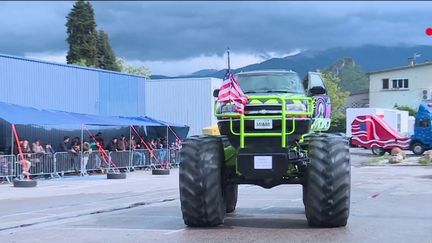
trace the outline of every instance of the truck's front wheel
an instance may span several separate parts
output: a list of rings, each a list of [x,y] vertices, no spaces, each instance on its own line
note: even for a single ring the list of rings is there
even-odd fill
[[[341,136],[330,134],[318,134],[310,138],[309,143],[309,151],[308,153],[310,161],[306,172],[305,199],[305,210],[307,219],[310,226],[323,227],[336,227],[345,226],[349,217],[350,199],[350,162],[349,147],[347,139]]]
[[[201,227],[216,226],[223,223],[225,214],[225,202],[223,197],[222,178],[222,167],[224,158],[223,146],[220,137],[203,136],[198,137],[191,137],[184,142],[180,154],[180,159],[179,180],[181,208],[185,224],[189,226]]]
[[[421,155],[423,154],[425,150],[425,146],[421,143],[419,142],[415,142],[412,146],[411,148],[413,153],[416,155]]]

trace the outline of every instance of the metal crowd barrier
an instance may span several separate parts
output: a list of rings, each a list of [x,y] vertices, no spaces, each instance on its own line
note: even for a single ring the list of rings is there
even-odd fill
[[[143,149],[136,150],[111,152],[105,151],[108,157],[104,159],[99,151],[79,153],[74,154],[70,152],[57,152],[53,154],[39,154],[33,153],[24,155],[26,161],[29,165],[29,172],[31,176],[48,176],[52,177],[59,176],[63,176],[69,173],[78,173],[100,171],[105,171],[115,166],[120,169],[125,169],[129,171],[135,169],[149,169],[161,167],[161,163],[165,163],[169,162],[172,166],[179,166],[179,149],[157,149],[151,150],[157,159],[153,158],[147,150]],[[17,177],[21,178],[24,176],[21,159],[19,155],[0,155],[0,180],[6,180],[10,182],[12,178]],[[85,171],[81,168],[85,165]]]
[[[55,163],[54,155],[52,154],[30,153],[28,154],[23,154],[24,158],[29,165],[29,174],[32,176],[53,176],[56,168]],[[13,169],[14,171],[14,177],[23,177],[23,171],[21,158],[17,154]]]
[[[84,159],[88,154],[88,159],[86,168],[88,172],[89,171],[102,171],[107,169],[110,167],[109,162],[109,157],[104,159],[103,155],[98,151],[94,151],[89,153],[87,152],[84,153]],[[105,151],[105,155],[109,155],[109,151]]]
[[[148,151],[144,149],[137,149],[131,151],[131,168],[136,169],[136,168],[141,169],[150,168],[151,164],[150,163],[150,155]]]
[[[0,179],[3,180],[7,180],[9,183],[14,176],[14,166],[16,159],[17,158],[13,155],[0,155]]]
[[[170,149],[170,154],[169,158],[171,166],[176,167],[178,167],[180,163],[180,149]]]

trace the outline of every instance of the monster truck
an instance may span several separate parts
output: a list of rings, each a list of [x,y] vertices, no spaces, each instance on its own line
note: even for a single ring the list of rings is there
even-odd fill
[[[243,112],[235,112],[234,104],[215,101],[215,111],[221,136],[193,136],[184,141],[180,156],[180,170],[179,180],[181,209],[185,224],[194,227],[203,227],[216,226],[223,223],[225,214],[235,211],[239,184],[253,184],[268,188],[284,184],[302,184],[306,218],[310,226],[321,227],[336,227],[345,226],[349,217],[350,197],[350,164],[349,147],[347,138],[339,134],[324,133],[329,129],[331,108],[325,85],[320,75],[311,71],[302,81],[294,71],[265,71],[244,72],[237,75],[239,85],[248,99]],[[213,96],[218,97],[218,89]]]

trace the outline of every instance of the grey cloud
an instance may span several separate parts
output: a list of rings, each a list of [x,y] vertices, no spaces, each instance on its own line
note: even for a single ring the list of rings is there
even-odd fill
[[[424,2],[356,2],[352,3],[342,2],[93,2],[98,26],[108,32],[117,55],[130,59],[145,60],[174,60],[203,55],[222,54],[227,46],[238,52],[253,52],[257,53],[274,52],[286,53],[294,49],[321,49],[338,46],[352,46],[368,44],[396,45],[402,43],[411,45],[428,43],[429,39],[424,34],[424,29],[432,23],[430,16],[432,3]],[[0,25],[0,31],[9,37],[0,39],[1,52],[16,54],[28,52],[58,51],[67,49],[65,41],[65,17],[71,6],[71,2],[41,3],[0,3],[0,21],[19,22],[19,28],[10,28]],[[23,11],[10,11],[19,8]]]

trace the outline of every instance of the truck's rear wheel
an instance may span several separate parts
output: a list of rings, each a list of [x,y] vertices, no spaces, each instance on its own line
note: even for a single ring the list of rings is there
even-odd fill
[[[324,227],[334,227],[345,226],[349,217],[350,199],[350,162],[349,147],[347,139],[337,135],[329,134],[320,134],[310,138],[309,145],[309,153],[310,163],[308,166],[306,175],[305,210],[309,226]]]
[[[180,163],[179,176],[181,208],[185,224],[189,226],[201,227],[216,226],[223,223],[225,212],[225,202],[223,197],[222,178],[222,167],[224,159],[223,145],[220,138],[208,136],[201,136],[199,137],[191,137],[184,142],[180,154]]]
[[[236,207],[238,195],[238,185],[236,184],[227,184],[224,190],[225,192],[224,198],[225,198],[226,211],[227,213],[231,213],[234,212]]]

